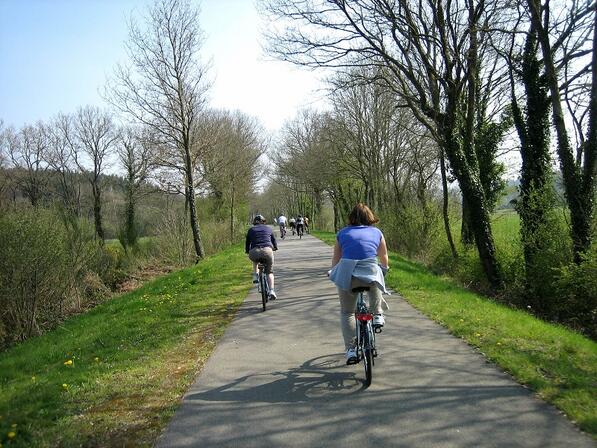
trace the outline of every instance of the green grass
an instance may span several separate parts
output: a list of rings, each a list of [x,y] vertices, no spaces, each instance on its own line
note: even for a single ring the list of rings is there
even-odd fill
[[[452,334],[462,338],[508,372],[519,382],[535,390],[542,398],[556,406],[588,433],[597,436],[597,344],[589,339],[560,326],[547,323],[522,311],[512,309],[464,289],[448,278],[435,276],[422,266],[411,262],[391,252],[390,257],[391,270],[386,280],[390,287],[400,292],[409,303],[437,322],[449,329]],[[311,232],[317,237],[332,245],[336,236],[330,232]]]
[[[136,291],[117,297],[85,314],[69,319],[58,329],[28,341],[0,354],[0,445],[15,447],[94,446],[151,446],[176,408],[180,398],[199,371],[251,286],[247,280],[248,264],[240,246],[235,246],[203,261],[194,267],[178,271],[149,283]]]

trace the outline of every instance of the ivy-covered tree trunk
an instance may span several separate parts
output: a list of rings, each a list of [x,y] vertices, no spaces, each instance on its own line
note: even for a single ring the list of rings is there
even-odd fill
[[[496,250],[491,228],[490,214],[485,202],[485,198],[477,166],[471,165],[471,159],[466,157],[463,148],[455,134],[458,133],[456,122],[456,102],[453,98],[449,98],[446,112],[439,128],[444,141],[444,149],[453,172],[459,182],[463,197],[467,204],[470,215],[470,223],[483,269],[489,282],[494,289],[499,289],[504,285],[496,256]]]
[[[514,79],[511,75],[512,91],[512,110],[514,122],[521,144],[521,157],[520,198],[517,208],[521,221],[521,239],[525,262],[526,289],[530,299],[542,285],[541,277],[544,273],[538,263],[546,243],[548,228],[548,216],[553,205],[552,182],[549,149],[549,117],[550,105],[544,76],[541,75],[542,65],[537,58],[537,40],[535,27],[531,26],[526,41],[521,70],[521,76],[526,96],[526,106],[524,111],[520,109],[514,91]]]
[[[94,221],[96,233],[99,239],[101,244],[104,244],[105,236],[102,223],[101,208],[101,187],[96,183],[92,184],[93,202]]]
[[[543,9],[540,0],[528,0],[533,25],[536,29],[539,42],[545,66],[545,75],[550,94],[553,122],[556,131],[557,141],[557,151],[563,178],[565,194],[570,212],[571,231],[575,260],[578,264],[582,261],[583,255],[590,248],[592,236],[591,228],[593,218],[595,187],[595,172],[597,164],[597,149],[594,142],[585,147],[583,166],[578,166],[572,151],[563,109],[557,70],[550,41],[549,31],[544,26],[542,20]],[[594,134],[597,103],[595,88],[595,72],[593,79],[589,126]],[[592,68],[597,66],[597,53],[593,45]],[[597,11],[595,17],[594,40],[597,36]]]
[[[462,198],[462,211],[461,234],[461,242],[466,246],[471,246],[475,243],[474,237],[474,233],[472,228],[471,217],[469,208],[470,208],[463,193]]]

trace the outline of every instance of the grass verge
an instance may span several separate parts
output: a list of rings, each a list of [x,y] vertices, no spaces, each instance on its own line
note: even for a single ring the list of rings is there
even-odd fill
[[[515,310],[466,290],[447,278],[435,276],[422,266],[390,253],[391,270],[386,280],[389,286],[403,295],[406,301],[468,343],[477,348],[490,360],[511,374],[517,381],[530,387],[540,396],[560,409],[583,430],[597,437],[597,344],[589,339],[560,326],[547,323],[519,310]],[[330,232],[312,232],[312,234],[330,245],[335,242],[335,234]]]
[[[67,320],[60,328],[16,346],[0,355],[0,447],[151,446],[174,412],[181,397],[203,365],[251,286],[247,278],[248,266],[240,245],[203,260],[198,265],[165,276],[99,306],[87,313]]]

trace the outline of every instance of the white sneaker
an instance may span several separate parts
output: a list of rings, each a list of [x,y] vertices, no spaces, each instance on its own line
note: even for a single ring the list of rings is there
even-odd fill
[[[383,315],[381,314],[375,314],[372,322],[373,327],[383,327],[385,323],[385,319]]]
[[[351,347],[347,349],[346,354],[346,365],[355,364],[358,362],[358,358],[356,350],[354,347]]]
[[[269,298],[272,300],[276,300],[277,298],[277,296],[274,290],[270,290],[269,294]]]
[[[251,274],[253,275],[253,280],[252,280],[254,284],[257,284],[258,282],[258,274],[256,273]]]

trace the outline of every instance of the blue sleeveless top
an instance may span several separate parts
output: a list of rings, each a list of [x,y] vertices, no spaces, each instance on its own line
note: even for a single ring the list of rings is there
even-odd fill
[[[362,260],[375,257],[383,235],[381,231],[377,228],[372,226],[347,226],[339,231],[337,235],[337,240],[342,250],[342,258],[357,260]]]

